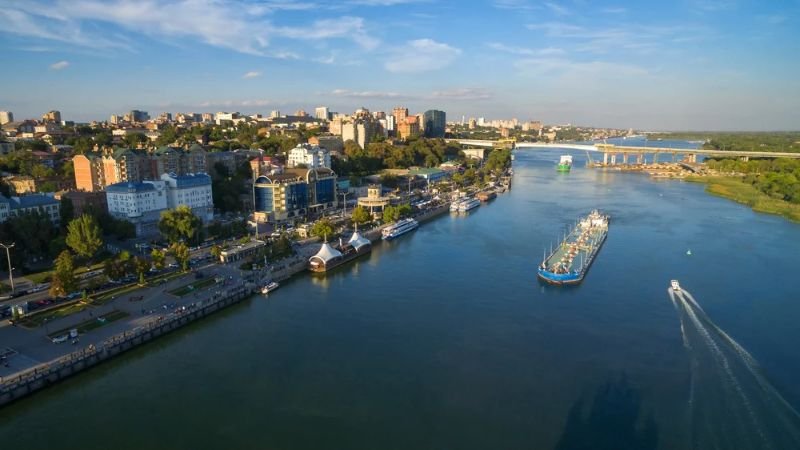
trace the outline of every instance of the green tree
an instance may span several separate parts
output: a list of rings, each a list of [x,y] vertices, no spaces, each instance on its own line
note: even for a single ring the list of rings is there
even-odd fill
[[[66,197],[62,197],[60,206],[59,210],[60,216],[60,223],[64,226],[69,224],[73,220],[74,216],[74,207],[73,203],[70,199]]]
[[[383,210],[382,216],[382,220],[384,223],[388,223],[396,221],[399,217],[399,213],[397,208],[391,205],[387,205]]]
[[[103,243],[101,230],[97,222],[94,217],[88,214],[84,214],[69,223],[67,230],[66,243],[75,253],[84,258],[91,259]]]
[[[151,263],[144,258],[137,256],[132,259],[132,265],[139,277],[139,285],[145,285],[145,274],[150,267]]]
[[[397,207],[396,211],[399,218],[403,218],[408,217],[412,214],[412,209],[410,205],[411,204],[402,204]]]
[[[55,260],[55,266],[49,292],[52,297],[62,297],[69,293],[73,292],[77,287],[77,281],[74,274],[74,263],[72,255],[68,250],[63,250]]]
[[[151,256],[153,267],[157,270],[162,270],[165,265],[165,260],[166,256],[165,252],[159,249],[153,249],[151,252]]]
[[[329,220],[325,219],[321,219],[314,224],[310,230],[312,235],[324,238],[328,237],[333,235],[334,230],[333,226]]]
[[[214,257],[215,261],[220,261],[220,257],[222,252],[222,247],[219,245],[213,245],[210,250],[210,254]]]
[[[192,243],[197,243],[200,238],[200,232],[202,224],[201,219],[196,216],[188,205],[179,205],[177,208],[162,212],[158,226],[161,233],[171,243],[175,243],[181,241]]]
[[[351,220],[355,223],[360,225],[369,222],[371,219],[369,212],[364,206],[358,206],[353,209]]]
[[[190,249],[185,243],[181,242],[174,242],[170,247],[170,251],[172,255],[180,265],[183,271],[188,271],[189,265],[188,265],[190,257]]]

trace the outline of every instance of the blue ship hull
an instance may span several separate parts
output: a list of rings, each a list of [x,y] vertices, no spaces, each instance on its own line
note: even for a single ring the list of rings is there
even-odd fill
[[[550,284],[560,285],[577,284],[581,282],[583,278],[583,273],[575,273],[575,272],[564,274],[556,274],[543,269],[539,268],[538,273],[539,278]]]

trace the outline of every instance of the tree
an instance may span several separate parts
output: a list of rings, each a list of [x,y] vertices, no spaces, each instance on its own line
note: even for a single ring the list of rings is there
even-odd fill
[[[334,232],[333,226],[328,219],[321,219],[314,224],[311,229],[311,234],[314,236],[318,236],[323,238],[327,238],[327,236],[332,236]]]
[[[166,255],[165,252],[159,249],[153,249],[151,252],[151,257],[153,266],[157,270],[161,270],[164,268]]]
[[[145,285],[145,274],[150,267],[150,262],[144,258],[137,256],[133,258],[133,266],[139,277],[139,285]]]
[[[353,209],[351,220],[355,223],[360,225],[366,223],[370,221],[371,217],[368,211],[364,206],[358,206]]]
[[[399,213],[397,208],[391,205],[387,205],[383,210],[382,219],[384,223],[388,223],[396,221],[399,217]]]
[[[175,242],[170,247],[170,251],[173,256],[180,265],[183,271],[188,271],[188,265],[190,257],[190,249],[185,243],[181,242]]]
[[[53,274],[49,292],[52,297],[62,297],[74,291],[77,287],[77,281],[74,274],[74,263],[72,255],[68,250],[63,250],[55,260],[55,268]]]
[[[90,259],[103,244],[101,229],[93,216],[84,214],[68,223],[67,231],[66,243],[75,253],[84,258]]]
[[[222,251],[222,247],[219,245],[213,245],[210,250],[210,254],[214,257],[215,261],[219,261]]]
[[[396,208],[397,214],[399,218],[404,218],[410,216],[412,213],[412,209],[410,205],[411,204],[403,204],[401,205],[400,205]]]
[[[60,206],[59,210],[60,216],[60,222],[62,225],[69,224],[73,220],[74,216],[74,207],[73,203],[70,199],[66,197],[62,197]]]
[[[158,226],[161,233],[169,242],[174,243],[181,241],[195,243],[199,241],[200,235],[200,231],[202,224],[201,219],[196,216],[188,205],[179,205],[177,208],[162,212]]]

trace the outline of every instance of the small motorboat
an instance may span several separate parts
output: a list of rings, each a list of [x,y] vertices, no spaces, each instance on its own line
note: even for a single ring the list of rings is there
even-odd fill
[[[267,294],[275,290],[279,287],[279,283],[272,281],[264,286],[261,290],[261,293],[266,295]]]
[[[673,279],[672,281],[671,279],[671,287],[674,292],[681,292],[681,288],[678,281]]]

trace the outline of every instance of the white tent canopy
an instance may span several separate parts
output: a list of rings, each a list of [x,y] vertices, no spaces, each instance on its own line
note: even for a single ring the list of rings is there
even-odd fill
[[[316,258],[320,260],[325,264],[333,260],[342,256],[342,253],[335,249],[326,242],[324,242],[321,247],[317,254],[316,254],[309,259],[310,261]]]

